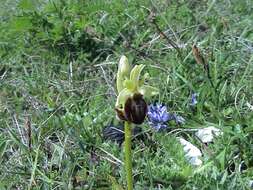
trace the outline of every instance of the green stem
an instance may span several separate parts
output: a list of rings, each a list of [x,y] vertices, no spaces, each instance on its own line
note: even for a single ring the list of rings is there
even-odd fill
[[[127,180],[127,190],[133,190],[133,186],[132,169],[132,163],[131,146],[131,124],[129,122],[125,122],[125,153],[125,168]]]

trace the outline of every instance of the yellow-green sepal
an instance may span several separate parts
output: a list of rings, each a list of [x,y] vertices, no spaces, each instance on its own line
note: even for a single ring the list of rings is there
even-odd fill
[[[128,78],[129,78],[129,74],[130,74],[131,67],[126,56],[122,55],[124,56],[121,56],[119,63],[116,82],[117,88],[118,93],[120,93],[121,90],[124,89],[124,80]]]

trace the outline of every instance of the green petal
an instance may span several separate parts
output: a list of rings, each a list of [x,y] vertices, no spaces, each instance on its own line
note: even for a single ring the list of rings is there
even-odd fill
[[[144,86],[139,87],[138,92],[139,90],[139,94],[140,92],[144,97],[148,98],[155,95],[159,94],[159,90],[157,88],[150,86],[146,85],[142,85]]]
[[[132,81],[128,79],[124,81],[124,87],[128,89],[130,91],[134,92],[135,86],[136,85],[132,82],[134,81]]]
[[[122,109],[124,106],[127,99],[132,96],[133,93],[129,90],[126,88],[125,88],[121,91],[120,92],[117,98],[116,105],[115,104],[116,108]]]
[[[145,65],[141,65],[143,64],[140,65],[136,65],[131,71],[130,76],[130,80],[133,81],[134,84],[136,88],[137,88],[137,87],[139,83],[140,75],[142,70],[144,69]]]

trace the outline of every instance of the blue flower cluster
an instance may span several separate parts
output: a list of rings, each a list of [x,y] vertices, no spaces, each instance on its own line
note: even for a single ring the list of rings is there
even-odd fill
[[[159,130],[166,129],[167,127],[167,123],[171,118],[170,119],[170,115],[167,111],[167,107],[160,104],[155,104],[157,105],[149,105],[148,108],[148,112],[147,114],[150,126],[151,126],[158,131]]]
[[[167,111],[167,107],[161,104],[152,104],[148,106],[148,112],[147,114],[150,126],[154,128],[157,131],[163,130],[167,128],[168,127],[168,123],[166,122],[173,120],[178,124],[183,124],[185,123],[185,119],[181,116],[175,115],[177,114],[172,114]]]

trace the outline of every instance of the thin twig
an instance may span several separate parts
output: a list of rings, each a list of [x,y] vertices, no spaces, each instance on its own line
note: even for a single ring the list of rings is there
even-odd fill
[[[199,26],[200,25],[193,25],[191,26],[190,26],[179,31],[175,33],[176,34],[176,35],[181,34],[181,33],[186,31],[192,28],[195,28]],[[154,35],[153,39],[148,42],[148,44],[152,44],[153,43],[161,37],[161,35],[159,34],[155,36]],[[171,30],[172,29],[168,29],[162,32],[165,34],[166,34],[167,37],[173,36],[174,35],[174,33],[172,34],[168,34]],[[179,48],[181,48],[180,45]]]
[[[153,12],[149,10],[150,16],[149,14],[150,22],[151,23],[153,24],[160,35],[161,36],[165,39],[166,39],[169,44],[177,51],[179,56],[181,60],[183,60],[182,55],[180,49],[177,44],[170,39],[162,30],[158,24],[157,25],[156,18],[154,12]]]
[[[124,164],[121,160],[117,158],[113,155],[102,148],[101,147],[97,147],[97,148],[108,155],[113,159],[116,161],[117,161],[117,163],[121,164],[119,165],[124,165]]]
[[[130,49],[138,53],[138,55],[139,55],[145,58],[148,58],[154,61],[150,55],[145,52],[141,50],[140,51],[141,47],[140,49],[136,48],[130,44],[126,37],[120,32],[119,33],[119,34],[123,39],[125,43],[125,46]]]

